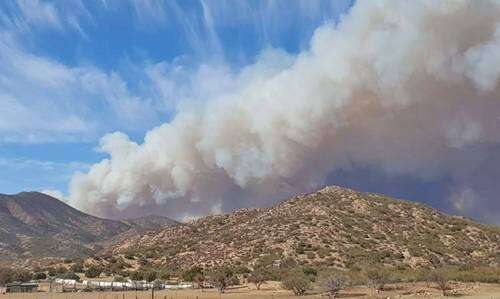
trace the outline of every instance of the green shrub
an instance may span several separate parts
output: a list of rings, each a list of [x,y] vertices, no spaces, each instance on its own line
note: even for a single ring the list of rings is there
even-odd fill
[[[38,272],[33,275],[33,279],[38,280],[44,280],[48,277],[47,276],[44,272]]]
[[[124,257],[127,259],[132,260],[136,259],[135,258],[135,256],[131,253],[127,253],[127,255],[126,253]]]
[[[139,281],[144,279],[144,273],[140,271],[135,271],[131,272],[129,277],[130,277],[131,280],[135,281]]]
[[[61,274],[57,276],[58,278],[65,279],[72,279],[78,281],[80,281],[80,277],[74,273],[72,272],[66,272],[68,273]]]
[[[13,280],[14,275],[14,271],[10,268],[0,268],[0,286],[6,285],[7,283],[11,283]]]
[[[152,282],[157,279],[158,273],[154,271],[149,271],[144,274],[144,279],[149,282]]]
[[[33,276],[31,272],[26,270],[22,270],[14,272],[13,279],[14,281],[23,282],[27,282],[31,280],[32,280]]]
[[[83,267],[84,269],[83,263],[76,263],[74,264],[70,267],[70,269],[71,271],[77,273],[83,273]]]
[[[99,277],[102,272],[102,269],[100,267],[93,265],[92,264],[85,272],[85,276],[88,278],[94,278]]]
[[[193,282],[195,277],[198,275],[203,275],[203,270],[201,267],[195,266],[185,271],[182,275],[182,279],[185,281],[189,282]]]

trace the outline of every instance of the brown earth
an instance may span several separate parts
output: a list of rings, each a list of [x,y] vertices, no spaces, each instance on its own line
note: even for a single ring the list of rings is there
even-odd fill
[[[235,299],[258,298],[268,299],[275,298],[301,298],[305,299],[320,298],[329,298],[317,290],[310,291],[303,296],[294,296],[291,292],[281,289],[280,284],[276,282],[268,282],[262,286],[262,290],[258,291],[251,285],[246,285],[236,286],[229,289],[220,297],[216,290],[169,290],[155,291],[154,295],[154,299],[211,299],[222,298]],[[445,297],[441,295],[439,291],[432,286],[428,286],[424,283],[415,283],[411,284],[398,284],[388,286],[392,290],[382,291],[377,293],[372,289],[365,287],[353,287],[342,290],[338,298],[356,298],[363,299],[386,298],[450,298],[450,296]],[[0,299],[109,299],[148,299],[152,298],[151,291],[129,291],[125,292],[102,292],[80,293],[52,293],[42,292],[31,294],[0,294]],[[455,283],[452,297],[467,299],[496,299],[500,298],[500,285],[496,284],[469,284]],[[46,290],[47,286],[43,285],[41,289]]]
[[[155,233],[139,235],[110,246],[105,253],[126,253],[147,258],[150,265],[186,268],[196,265],[206,267],[228,264],[241,264],[250,266],[263,257],[271,258],[278,263],[292,259],[304,265],[329,266],[340,268],[361,268],[367,264],[383,264],[392,266],[417,268],[423,266],[458,264],[496,266],[500,265],[500,228],[482,225],[464,217],[450,216],[419,203],[389,198],[378,194],[364,193],[338,187],[328,187],[314,193],[297,196],[271,208],[261,209],[242,209],[230,214],[209,216],[190,222],[186,225],[167,228]]]
[[[119,236],[132,230],[135,235],[149,230],[163,228],[170,225],[176,225],[180,223],[164,217],[153,216],[130,220],[118,221],[99,218],[83,213],[52,197],[38,192],[23,192],[16,195],[6,195],[0,194],[0,264],[10,262],[21,261],[32,258],[56,257],[60,258],[91,255],[101,248],[98,243],[114,237],[120,240]]]

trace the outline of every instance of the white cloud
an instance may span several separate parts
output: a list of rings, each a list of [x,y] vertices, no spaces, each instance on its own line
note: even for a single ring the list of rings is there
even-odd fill
[[[204,97],[204,105],[180,105],[178,113],[172,121],[149,131],[141,145],[129,140],[126,135],[117,133],[105,136],[100,147],[111,157],[93,165],[88,173],[75,175],[70,186],[70,201],[75,205],[100,215],[115,216],[139,211],[145,213],[160,209],[168,213],[169,206],[175,215],[195,215],[209,212],[221,202],[221,208],[272,202],[294,193],[308,191],[321,185],[332,171],[349,167],[354,163],[395,175],[402,174],[428,180],[456,174],[466,165],[475,170],[479,162],[467,160],[471,150],[490,153],[485,144],[494,147],[500,144],[500,109],[498,79],[491,70],[500,68],[496,58],[485,44],[497,45],[495,31],[500,19],[500,7],[497,2],[485,1],[483,5],[474,5],[468,1],[459,1],[448,4],[433,2],[364,1],[358,3],[338,27],[328,24],[319,28],[312,39],[310,49],[292,58],[284,54],[264,55],[254,64],[237,73],[223,72],[213,77],[213,72],[205,73],[213,89],[197,87],[206,82],[201,79],[182,85],[188,95]],[[466,53],[471,53],[491,63],[488,69],[477,70]],[[156,80],[168,96],[174,84]],[[164,70],[160,67],[149,72],[153,76]],[[212,11],[215,20],[218,12]]]
[[[61,191],[57,190],[53,190],[49,189],[48,190],[44,190],[40,191],[40,192],[53,197],[60,200],[64,200],[64,195]]]
[[[35,26],[47,26],[54,27],[58,29],[62,29],[60,20],[59,15],[54,5],[51,3],[38,0],[17,0],[17,5],[20,12],[20,16],[24,22],[30,25]]]
[[[3,29],[11,32],[20,33],[29,33],[47,30],[54,30],[60,32],[65,32],[74,31],[85,36],[82,24],[92,24],[93,20],[92,16],[87,9],[84,3],[79,0],[63,1],[27,0],[17,0],[4,3],[4,8],[0,13],[0,24],[3,25]]]
[[[36,56],[25,51],[10,34],[0,33],[0,96],[0,111],[3,116],[0,120],[0,142],[26,142],[81,141],[92,140],[107,130],[119,128],[130,131],[143,130],[156,121],[157,112],[150,99],[133,94],[118,73],[107,73],[93,66],[82,66],[70,67],[47,58]]]

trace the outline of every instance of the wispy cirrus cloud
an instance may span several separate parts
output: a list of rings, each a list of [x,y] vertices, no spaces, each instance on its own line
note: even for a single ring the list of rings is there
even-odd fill
[[[106,72],[94,66],[81,66],[71,67],[48,58],[34,55],[27,52],[19,45],[14,37],[5,33],[0,33],[0,62],[2,66],[0,73],[0,110],[3,116],[0,120],[0,142],[43,142],[92,140],[104,132],[119,127],[129,130],[148,127],[157,116],[155,110],[150,104],[150,100],[130,91],[125,81],[116,72]]]
[[[261,52],[257,47],[272,47],[270,32],[285,32],[297,29],[290,18],[300,23],[305,19],[313,25],[324,22],[328,14],[335,14],[330,1],[295,2],[275,1],[271,4],[266,1],[256,1],[253,5],[243,1],[229,2],[198,1],[188,5],[181,1],[159,1],[139,0],[127,2],[119,1],[108,1],[91,3],[79,1],[34,1],[18,0],[0,4],[0,101],[0,110],[5,116],[0,121],[0,142],[22,143],[95,141],[104,133],[114,130],[121,130],[129,133],[143,132],[169,118],[178,104],[195,98],[200,101],[221,88],[225,88],[238,67],[225,60],[228,55],[242,55],[242,62],[252,58],[244,47],[231,49],[228,44],[234,45],[234,38],[247,38],[259,40],[259,44],[253,52]],[[159,31],[168,35],[174,31],[185,48],[185,55],[161,59],[150,59],[147,53],[123,69],[120,65],[101,67],[100,63],[84,57],[67,62],[51,51],[37,51],[36,44],[32,38],[41,30],[64,34],[68,32],[81,33],[76,42],[85,44],[82,39],[100,45],[99,36],[92,30],[99,26],[107,26],[107,17],[127,18],[130,14],[136,23],[129,19],[131,30],[147,36],[151,31]],[[235,28],[247,28],[238,33],[245,35],[241,37],[231,35]],[[301,38],[307,41],[308,35],[300,33]]]
[[[92,17],[90,13],[83,2],[79,0],[71,1],[64,1],[58,2],[39,0],[18,0],[14,1],[3,1],[0,5],[0,23],[4,29],[11,31],[15,31],[19,33],[23,33],[44,30],[56,30],[61,32],[70,30],[78,32],[83,35],[85,34],[83,30],[83,22],[88,24],[92,23]]]

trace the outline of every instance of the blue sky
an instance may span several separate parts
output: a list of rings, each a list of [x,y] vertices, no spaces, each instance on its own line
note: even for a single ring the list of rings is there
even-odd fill
[[[120,204],[129,202],[129,216],[153,211],[176,216],[180,210],[200,212],[185,215],[192,216],[242,207],[271,204],[295,192],[332,184],[424,202],[447,212],[466,215],[485,222],[498,223],[498,185],[500,154],[498,111],[498,43],[494,34],[500,10],[493,2],[480,6],[464,2],[452,7],[432,2],[359,2],[356,6],[353,0],[271,0],[265,1],[181,0],[7,0],[0,3],[0,193],[12,194],[28,190],[58,190],[67,196],[71,178],[80,185],[67,198],[96,208],[95,214],[122,217]],[[312,157],[291,164],[304,166],[273,188],[286,190],[269,197],[263,181],[262,197],[255,195],[235,173],[242,169],[229,163],[228,152],[214,150],[216,144],[202,144],[217,153],[217,169],[226,171],[214,185],[206,177],[196,182],[214,192],[213,198],[202,191],[207,203],[187,192],[172,192],[193,182],[201,172],[190,164],[191,160],[180,157],[178,168],[150,172],[157,156],[170,161],[190,131],[182,127],[190,112],[196,109],[214,128],[216,138],[227,129],[210,118],[224,119],[225,110],[215,104],[205,111],[212,100],[235,95],[231,104],[248,100],[245,87],[262,88],[261,78],[271,81],[278,72],[285,75],[297,68],[295,89],[278,88],[276,99],[263,92],[259,99],[271,98],[277,106],[270,115],[281,117],[281,107],[295,102],[298,118],[295,129],[310,128],[305,135],[311,138],[323,130],[308,127],[307,110],[316,108],[330,116],[324,107],[341,100],[345,94],[330,93],[328,82],[314,76],[327,68],[341,89],[359,85],[376,93],[385,90],[377,101],[398,104],[379,111],[352,109],[352,133],[333,137],[331,147],[312,148]],[[234,142],[236,155],[251,175],[278,166],[259,156],[266,145]],[[122,157],[141,157],[148,152],[145,168],[134,160],[127,166]],[[468,14],[472,21],[464,22],[461,17],[440,18],[440,13],[459,14]],[[142,140],[150,133],[163,136],[146,144]],[[173,132],[161,125],[172,121],[181,132]],[[378,126],[357,124],[368,115]],[[200,150],[200,143],[191,144],[187,138],[189,147],[179,151]],[[425,24],[435,22],[434,17],[447,24],[435,27]],[[311,62],[320,72],[309,74]],[[218,190],[219,184],[232,186],[227,190]],[[355,92],[348,103],[357,105]],[[266,141],[273,145],[278,134]],[[167,204],[163,201],[171,196],[176,199]],[[90,172],[82,178],[73,174]],[[119,156],[108,162],[109,154]],[[332,117],[341,123],[341,114]],[[411,76],[422,76],[422,80],[413,80]],[[309,150],[308,144],[297,153]],[[107,212],[108,204],[117,205]],[[210,137],[213,132],[200,130]],[[325,63],[319,56],[331,59]],[[307,86],[310,93],[301,94]],[[272,117],[267,125],[275,125]]]
[[[141,141],[146,131],[171,119],[175,112],[175,105],[190,93],[185,82],[193,79],[191,74],[207,65],[215,65],[235,72],[254,61],[264,49],[278,48],[292,54],[307,48],[312,34],[318,26],[327,22],[336,22],[352,5],[351,1],[160,1],[139,0],[121,1],[106,0],[84,1],[75,0],[67,1],[20,0],[0,2],[0,114],[0,193],[15,193],[25,190],[57,189],[66,192],[69,179],[74,171],[86,171],[90,165],[106,157],[96,150],[99,138],[108,132],[121,131],[129,135],[132,140]]]

